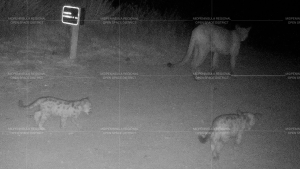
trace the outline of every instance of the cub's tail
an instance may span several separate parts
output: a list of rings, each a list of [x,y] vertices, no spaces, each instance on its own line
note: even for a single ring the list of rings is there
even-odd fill
[[[37,100],[28,105],[24,105],[23,101],[21,100],[19,100],[18,103],[19,108],[31,109],[39,105],[39,103],[40,105],[39,100]]]
[[[21,108],[26,108],[26,106],[24,105],[22,100],[19,100],[18,102],[18,106]]]
[[[207,132],[204,136],[202,135],[198,135],[198,139],[202,144],[203,142],[203,144],[207,142],[211,135],[211,131]]]

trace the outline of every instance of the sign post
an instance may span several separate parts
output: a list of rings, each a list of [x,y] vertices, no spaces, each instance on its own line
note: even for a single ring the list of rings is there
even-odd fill
[[[70,58],[72,61],[76,59],[77,51],[78,37],[80,18],[80,8],[78,7],[68,6],[64,6],[62,12],[62,23],[71,25],[71,39],[70,54]]]
[[[75,25],[77,26],[72,26],[71,29],[72,30],[71,33],[72,33],[71,38],[70,56],[71,61],[72,60],[75,60],[76,58],[77,52],[78,36],[79,29],[79,25]]]

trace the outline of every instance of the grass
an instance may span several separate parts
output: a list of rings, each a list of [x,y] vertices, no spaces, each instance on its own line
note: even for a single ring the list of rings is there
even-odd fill
[[[186,25],[176,14],[176,11],[162,11],[143,3],[138,5],[132,4],[123,4],[117,7],[112,7],[112,2],[108,0],[85,0],[76,2],[71,0],[62,3],[58,1],[32,0],[28,1],[18,0],[5,0],[0,2],[0,15],[1,19],[0,26],[5,29],[1,29],[0,36],[7,41],[19,51],[9,51],[14,56],[13,52],[23,51],[27,59],[31,58],[32,53],[38,54],[41,58],[46,57],[60,57],[64,58],[68,57],[70,37],[70,27],[61,23],[61,12],[62,6],[66,4],[83,7],[85,8],[85,24],[80,27],[78,47],[78,53],[79,57],[93,56],[104,55],[110,53],[114,55],[108,58],[124,58],[126,61],[135,59],[130,55],[135,52],[134,57],[138,57],[138,60],[142,60],[146,57],[151,60],[151,55],[154,57],[159,57],[163,60],[159,61],[155,58],[157,64],[169,59],[179,52],[178,49],[186,48],[186,44],[183,37],[187,34]],[[98,53],[105,48],[110,52],[104,53]],[[36,21],[29,23],[25,21]],[[98,45],[100,40],[101,46]]]

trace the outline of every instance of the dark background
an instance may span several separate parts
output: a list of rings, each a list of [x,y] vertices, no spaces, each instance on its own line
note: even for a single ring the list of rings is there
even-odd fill
[[[148,7],[161,10],[163,12],[175,10],[181,18],[191,25],[191,27],[195,27],[193,17],[230,17],[232,25],[238,24],[245,27],[252,27],[251,34],[247,40],[248,44],[262,50],[269,50],[273,52],[282,52],[296,55],[299,51],[299,33],[300,25],[289,24],[285,17],[295,17],[300,16],[298,1],[232,1],[210,0],[189,0],[183,1],[163,0],[165,1],[157,0],[140,1],[132,0],[123,0],[121,1],[117,0],[113,3],[115,6],[129,4],[134,4],[140,6],[148,5]]]

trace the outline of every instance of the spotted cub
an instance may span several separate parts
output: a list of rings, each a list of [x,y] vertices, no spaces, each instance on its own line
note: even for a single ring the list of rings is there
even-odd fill
[[[219,158],[220,151],[222,148],[224,143],[228,142],[231,137],[235,137],[236,139],[236,143],[240,145],[242,137],[244,131],[249,130],[254,126],[257,120],[261,115],[260,113],[254,113],[256,114],[245,112],[243,112],[239,110],[238,109],[236,114],[224,114],[217,117],[213,120],[212,125],[209,131],[204,136],[199,134],[198,138],[201,143],[206,143],[209,139],[211,143],[211,147],[212,155],[214,160],[218,160]]]
[[[57,98],[49,96],[45,97],[41,97],[37,99],[28,105],[24,105],[22,101],[20,99],[18,103],[19,107],[28,109],[37,108],[34,114],[34,119],[40,130],[44,130],[46,129],[42,126],[50,115],[56,116],[60,116],[61,120],[60,127],[63,128],[66,126],[66,121],[68,117],[70,117],[72,122],[79,128],[81,128],[81,126],[75,121],[81,112],[82,113],[91,114],[91,103],[88,98],[84,98],[80,100],[74,100],[72,101],[64,100]]]

